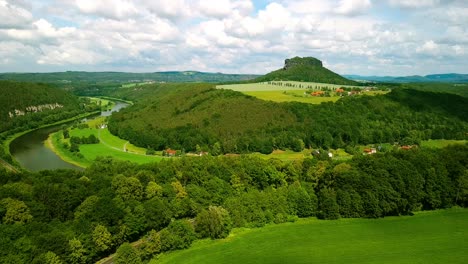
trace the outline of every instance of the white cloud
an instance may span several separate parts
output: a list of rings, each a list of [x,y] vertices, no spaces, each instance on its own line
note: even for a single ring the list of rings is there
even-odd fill
[[[0,28],[23,28],[28,26],[32,22],[33,18],[32,14],[27,10],[20,6],[15,5],[15,2],[13,1],[0,0]]]
[[[431,41],[426,41],[422,46],[418,47],[416,51],[420,53],[428,54],[430,55],[434,55],[434,54],[438,53],[439,49],[439,45],[434,42],[435,41],[429,40]]]
[[[191,8],[189,8],[191,4],[189,1],[181,0],[138,0],[138,5],[141,10],[147,10],[163,18],[166,18],[170,20],[179,20],[187,18],[192,15],[193,12]]]
[[[405,8],[416,8],[431,7],[436,5],[440,3],[442,1],[438,0],[390,0],[390,4],[393,6],[395,6]]]
[[[215,18],[222,19],[228,17],[232,14],[239,14],[243,16],[247,15],[254,10],[253,3],[249,0],[218,0],[214,1],[208,0],[199,0],[195,5],[195,7],[199,13],[209,18]]]
[[[133,3],[127,0],[75,0],[74,5],[82,12],[86,14],[101,16],[113,19],[122,19],[130,17],[136,15],[138,12],[137,8],[133,4]]]
[[[353,15],[359,15],[365,13],[371,6],[372,5],[370,0],[341,0],[338,5],[336,12],[339,14],[355,16]]]
[[[163,70],[197,70],[242,73],[264,73],[281,67],[285,58],[293,56],[315,56],[340,73],[352,73],[386,75],[431,73],[433,63],[442,60],[447,63],[435,63],[440,68],[437,72],[451,71],[466,72],[468,65],[467,2],[460,0],[437,1],[433,0],[387,0],[386,4],[370,0],[279,0],[267,2],[262,8],[256,10],[251,0],[190,1],[186,0],[37,0],[28,4],[26,0],[0,0],[0,70],[20,69],[27,71],[67,70],[71,69],[92,70],[156,71]],[[398,10],[407,8],[412,12],[402,12]],[[382,7],[386,8],[387,14],[382,14]]]

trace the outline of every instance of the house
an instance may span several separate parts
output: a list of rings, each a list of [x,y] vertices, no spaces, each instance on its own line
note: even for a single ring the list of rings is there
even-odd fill
[[[349,92],[348,93],[349,96],[356,95],[360,94],[362,92],[358,90],[354,90]]]
[[[169,148],[165,150],[165,155],[169,156],[170,157],[176,156],[177,152],[176,150],[173,150]]]
[[[316,92],[312,92],[311,95],[314,96],[320,96],[324,94],[324,92],[322,91],[314,91]]]
[[[377,153],[377,150],[374,148],[368,148],[364,149],[364,154],[367,154],[368,155]]]
[[[409,149],[413,148],[413,146],[405,145],[403,146],[401,146],[400,149],[407,150],[411,150]]]
[[[207,152],[201,151],[199,154],[199,156],[204,156],[210,154]]]
[[[335,92],[338,93],[343,93],[344,91],[344,89],[340,88],[338,88],[338,90],[337,88]]]

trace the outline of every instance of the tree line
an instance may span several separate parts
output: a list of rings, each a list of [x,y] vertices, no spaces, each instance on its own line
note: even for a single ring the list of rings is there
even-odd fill
[[[288,162],[275,159],[265,160],[251,156],[227,157],[188,157],[141,165],[104,158],[99,159],[85,171],[61,170],[52,170],[35,173],[27,172],[16,174],[0,170],[0,263],[90,263],[117,251],[116,263],[124,263],[132,259],[145,262],[161,252],[189,247],[195,239],[204,238],[216,239],[226,237],[233,227],[260,227],[269,223],[293,222],[299,217],[315,216],[322,219],[332,219],[354,217],[374,218],[387,216],[410,215],[415,211],[445,208],[457,205],[468,207],[468,145],[458,145],[440,149],[419,149],[390,151],[386,153],[355,157],[348,161],[336,161],[324,156]],[[136,249],[127,244],[141,238]]]

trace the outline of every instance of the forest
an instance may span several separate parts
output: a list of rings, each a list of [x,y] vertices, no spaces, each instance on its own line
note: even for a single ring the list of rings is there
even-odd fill
[[[92,113],[100,110],[100,106],[92,103],[88,100],[76,96],[64,90],[57,88],[50,84],[7,81],[0,81],[0,111],[0,158],[11,163],[14,162],[8,152],[3,145],[4,141],[13,134],[37,128],[43,125],[50,124],[78,116],[81,114]]]
[[[293,102],[287,103],[276,103],[265,101],[234,91],[217,89],[201,84],[196,87],[180,84],[159,84],[142,87],[139,91],[121,91],[120,95],[127,99],[136,100],[136,104],[113,115],[109,121],[109,130],[114,134],[138,146],[161,150],[169,148],[194,152],[198,147],[215,155],[222,153],[248,153],[253,152],[270,153],[275,149],[288,149],[299,151],[305,148],[349,148],[359,145],[386,143],[405,145],[418,145],[420,141],[431,139],[466,139],[468,128],[468,98],[456,94],[424,91],[402,87],[395,88],[387,95],[373,96],[345,97],[334,103],[325,103],[314,105]]]
[[[409,215],[417,211],[468,205],[468,145],[456,145],[441,149],[425,149],[399,150],[368,156],[359,156],[347,161],[336,161],[324,156],[289,162],[274,159],[266,160],[249,156],[229,157],[210,157],[171,159],[160,162],[141,165],[101,158],[85,171],[62,170],[44,171],[36,173],[24,172],[16,174],[0,169],[0,263],[91,263],[118,250],[116,258],[130,255],[139,262],[148,260],[160,252],[186,248],[196,239],[208,237],[214,239],[226,237],[233,227],[260,227],[268,223],[294,222],[299,217],[315,216],[321,219],[331,219],[355,217],[374,218],[399,215]],[[134,248],[126,242],[133,242],[142,237]]]

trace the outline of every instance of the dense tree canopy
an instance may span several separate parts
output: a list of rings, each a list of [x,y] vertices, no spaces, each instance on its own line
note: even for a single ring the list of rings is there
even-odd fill
[[[348,161],[338,161],[320,157],[288,162],[273,159],[265,160],[251,156],[227,157],[203,157],[172,159],[156,163],[141,165],[101,158],[85,171],[59,170],[16,174],[0,170],[0,263],[42,263],[47,259],[53,263],[91,263],[113,252],[120,247],[119,254],[122,258],[130,258],[138,263],[137,255],[126,245],[121,247],[122,243],[134,241],[144,236],[136,250],[143,260],[164,251],[189,247],[196,236],[218,238],[227,236],[231,227],[258,227],[266,224],[293,221],[298,217],[315,216],[326,219],[353,217],[379,217],[410,214],[415,211],[450,207],[456,205],[468,207],[468,145],[458,145],[440,149],[425,149],[399,150],[365,156],[358,156]]]
[[[109,122],[109,128],[112,133],[137,145],[158,150],[169,148],[188,151],[195,151],[199,149],[213,153],[243,153],[254,152],[269,153],[276,149],[291,149],[300,152],[304,147],[313,148],[343,148],[361,145],[398,142],[403,145],[412,145],[428,139],[465,139],[468,128],[468,98],[450,94],[418,91],[409,89],[396,89],[387,95],[373,96],[345,97],[334,103],[324,103],[317,105],[298,103],[276,103],[259,100],[241,93],[228,90],[213,89],[205,85],[196,87],[180,85],[176,87],[170,86],[145,87],[149,91],[153,90],[154,96],[133,105],[112,116]],[[139,93],[147,94],[144,90]]]

